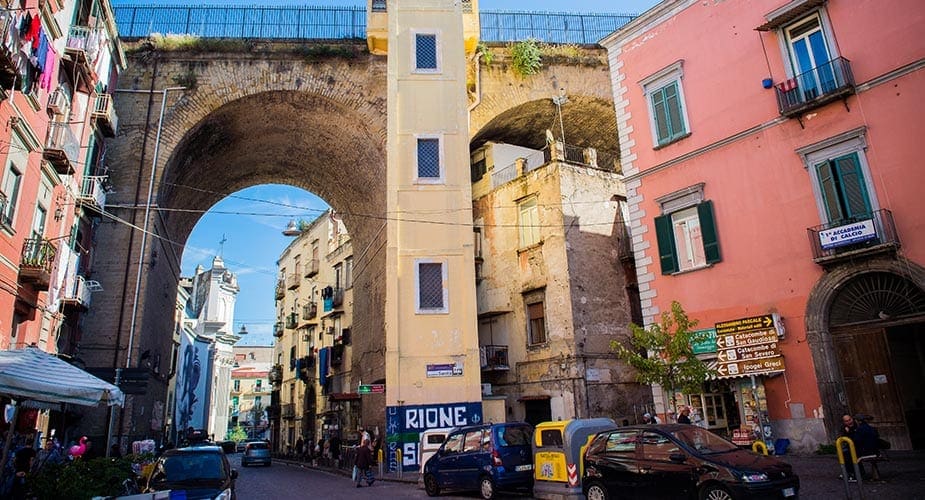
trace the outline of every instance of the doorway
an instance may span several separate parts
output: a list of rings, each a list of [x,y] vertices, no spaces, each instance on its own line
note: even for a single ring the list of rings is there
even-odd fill
[[[549,398],[545,398],[543,399],[534,399],[524,400],[523,402],[525,409],[525,421],[534,426],[542,422],[552,421],[551,407]]]
[[[925,323],[918,323],[893,327],[886,329],[887,341],[894,375],[898,389],[899,402],[906,422],[916,424],[920,423],[925,416],[925,386],[921,382],[925,377]],[[925,449],[925,429],[920,425],[909,425],[908,429],[910,441],[913,449]]]

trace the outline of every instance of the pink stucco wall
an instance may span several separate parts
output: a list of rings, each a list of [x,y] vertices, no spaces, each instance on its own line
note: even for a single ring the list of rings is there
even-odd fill
[[[670,301],[677,300],[705,328],[719,321],[773,312],[783,316],[788,334],[781,347],[787,362],[786,376],[766,380],[771,418],[790,418],[785,402],[803,402],[808,416],[821,405],[811,354],[805,336],[804,318],[809,292],[824,271],[813,260],[806,228],[822,224],[810,174],[794,150],[859,127],[867,127],[867,161],[877,207],[892,210],[905,258],[925,265],[925,197],[920,192],[925,183],[920,150],[925,82],[925,39],[920,32],[925,23],[925,9],[918,0],[874,1],[830,1],[825,8],[837,41],[837,55],[849,59],[859,91],[844,103],[839,100],[805,114],[803,122],[779,117],[774,90],[762,88],[761,80],[770,76],[776,84],[788,78],[777,31],[759,33],[755,28],[765,22],[765,15],[787,3],[783,0],[754,1],[662,2],[631,25],[622,36],[619,31],[603,42],[610,50],[616,101],[630,200],[639,202],[634,210],[642,240],[635,243],[643,297],[650,296],[649,312],[669,310]],[[705,199],[713,200],[722,261],[706,269],[670,276],[660,274],[653,218],[662,212],[655,198],[703,182]],[[679,60],[683,61],[683,88],[691,135],[660,149],[654,149],[646,103],[640,81]],[[753,132],[726,143],[719,142],[754,128]],[[900,69],[904,74],[876,80]]]

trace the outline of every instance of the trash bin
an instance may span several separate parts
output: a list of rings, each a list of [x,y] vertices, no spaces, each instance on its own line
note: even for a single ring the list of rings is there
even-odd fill
[[[786,452],[790,444],[790,440],[785,438],[778,438],[774,443],[774,455],[784,455]]]

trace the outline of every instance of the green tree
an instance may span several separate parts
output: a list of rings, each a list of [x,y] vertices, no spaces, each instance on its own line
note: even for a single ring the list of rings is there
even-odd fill
[[[619,358],[625,361],[637,370],[637,381],[644,384],[659,384],[671,396],[670,408],[676,408],[675,393],[678,389],[686,393],[698,393],[702,391],[702,384],[716,372],[711,369],[693,353],[692,343],[699,341],[707,332],[696,333],[692,331],[698,322],[688,318],[679,302],[673,300],[670,312],[663,312],[660,317],[660,321],[645,328],[631,323],[632,335],[629,339],[629,346],[617,341],[611,341],[611,348]]]
[[[235,441],[236,443],[240,442],[248,438],[246,431],[242,428],[240,424],[233,429],[228,431],[227,439],[230,440]]]

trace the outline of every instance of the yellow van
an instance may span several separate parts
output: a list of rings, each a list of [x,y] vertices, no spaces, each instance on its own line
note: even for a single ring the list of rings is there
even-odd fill
[[[580,482],[583,471],[582,459],[586,446],[597,433],[616,428],[616,424],[611,418],[594,418],[544,422],[537,425],[534,432],[534,481],[533,496],[539,499],[584,499]]]

